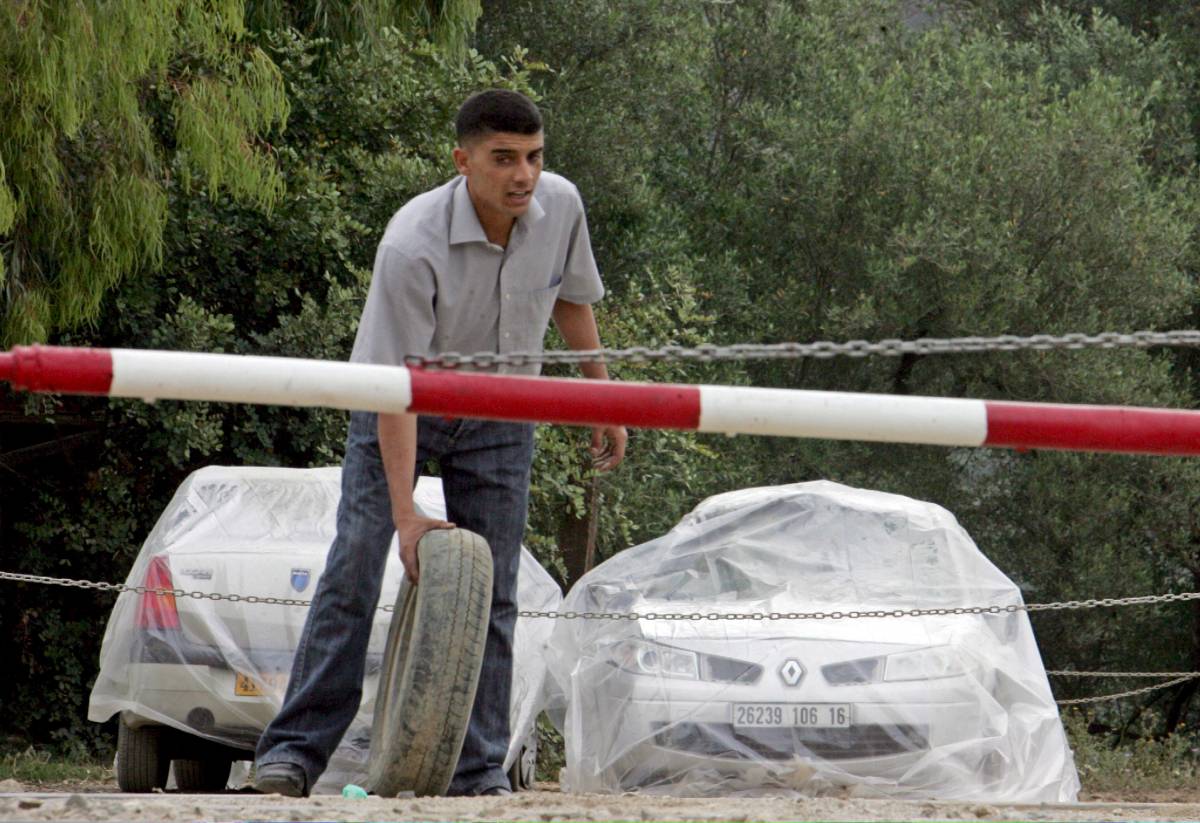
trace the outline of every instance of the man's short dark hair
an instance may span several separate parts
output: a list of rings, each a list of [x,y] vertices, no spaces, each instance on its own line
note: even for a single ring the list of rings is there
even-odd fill
[[[455,123],[457,138],[460,145],[469,140],[497,132],[535,135],[543,129],[541,113],[531,99],[520,93],[508,90],[492,89],[474,94],[463,103],[458,112]]]

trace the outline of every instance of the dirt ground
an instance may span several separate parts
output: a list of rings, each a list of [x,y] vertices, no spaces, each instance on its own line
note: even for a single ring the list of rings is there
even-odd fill
[[[325,821],[334,820],[357,821],[757,821],[810,820],[835,821],[962,820],[1014,821],[1200,821],[1200,788],[1117,798],[1094,795],[1083,795],[1080,803],[1068,805],[1011,805],[991,803],[907,802],[835,796],[799,799],[765,798],[706,799],[567,794],[559,792],[555,784],[539,784],[538,790],[501,798],[417,798],[349,800],[332,795],[301,800],[241,793],[194,795],[171,793],[131,795],[117,793],[112,782],[29,787],[8,780],[0,783],[0,821]]]

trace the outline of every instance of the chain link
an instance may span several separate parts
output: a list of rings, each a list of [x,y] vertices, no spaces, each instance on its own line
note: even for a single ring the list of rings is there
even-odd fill
[[[1187,679],[1200,678],[1200,672],[1121,672],[1099,671],[1053,670],[1047,670],[1046,674],[1052,676],[1066,677],[1113,678],[1180,678]]]
[[[145,594],[202,600],[240,602],[254,604],[307,607],[312,604],[309,600],[250,595],[226,594],[215,592],[190,591],[178,588],[162,588],[78,579],[62,578],[6,572],[0,572],[0,580],[41,584],[107,592]],[[394,605],[378,606],[379,611],[392,612],[396,609]]]
[[[1193,601],[1200,599],[1200,591],[1119,598],[1107,598],[1040,603],[917,609],[865,610],[798,612],[597,612],[518,610],[518,617],[546,619],[625,620],[759,621],[887,618],[999,614],[1027,612],[1071,610]]]
[[[1200,677],[1200,672],[1122,672],[1100,671],[1047,670],[1046,674],[1050,676],[1072,678],[1157,678],[1166,680],[1148,686],[1121,692],[1084,698],[1056,700],[1057,705],[1084,705],[1117,700],[1171,687]]]
[[[1072,333],[1057,335],[1042,334],[1027,336],[1004,335],[988,337],[924,338],[913,340],[888,339],[877,341],[853,340],[845,342],[822,341],[806,343],[703,345],[692,348],[670,345],[657,348],[641,347],[571,351],[562,350],[506,353],[482,352],[471,354],[447,352],[432,356],[407,356],[404,363],[412,367],[451,369],[467,366],[478,368],[540,364],[561,364],[633,362],[701,362],[849,357],[920,355],[961,353],[1132,348],[1146,348],[1164,346],[1200,346],[1200,330],[1177,330],[1164,332],[1142,331],[1130,333],[1109,332],[1094,334]]]
[[[1057,704],[1061,706],[1092,704],[1132,697],[1158,690],[1169,688],[1199,677],[1200,673],[1187,673],[1182,676],[1163,682],[1136,689],[1105,695],[1082,698],[1056,700]]]
[[[883,618],[991,614],[1092,608],[1179,602],[1200,599],[1200,591],[1155,595],[999,606],[920,609],[858,610],[823,612],[760,612],[738,613],[716,612],[593,612],[519,610],[516,616],[526,618],[561,619],[630,620],[757,621]],[[146,594],[201,600],[239,602],[255,604],[308,607],[312,602],[308,600],[152,587],[0,571],[0,580],[48,585],[106,592]],[[1200,677],[1200,672],[1105,672],[1054,670],[1047,675],[1067,677],[1168,677],[1173,679],[1141,688],[1102,696],[1055,701],[1060,705],[1079,705],[1126,698],[1169,687]],[[377,608],[385,612],[394,612],[394,605],[384,605]]]
[[[1159,604],[1200,600],[1200,591],[1115,598],[1106,598],[1040,603],[917,609],[864,610],[792,612],[596,612],[519,610],[516,616],[537,619],[646,620],[739,621],[824,620],[1001,614]],[[0,571],[0,581],[22,582],[118,593],[171,595],[180,598],[290,606],[310,606],[309,600],[152,587]],[[394,605],[378,607],[385,611],[394,611]]]

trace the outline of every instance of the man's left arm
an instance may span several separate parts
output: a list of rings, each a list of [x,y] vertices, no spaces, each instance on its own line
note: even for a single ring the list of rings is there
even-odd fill
[[[559,332],[571,350],[592,350],[601,348],[597,325],[591,305],[574,303],[558,298],[552,312],[552,317]],[[609,471],[617,467],[624,457],[627,439],[626,429],[622,426],[593,426],[591,450],[594,467],[601,471]],[[581,363],[580,368],[584,376],[591,379],[609,379],[605,363]]]

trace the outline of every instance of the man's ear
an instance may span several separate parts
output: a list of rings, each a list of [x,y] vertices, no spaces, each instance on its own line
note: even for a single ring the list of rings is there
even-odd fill
[[[453,150],[452,154],[455,165],[459,173],[463,175],[467,175],[469,168],[469,155],[467,151],[460,146],[456,146]]]

